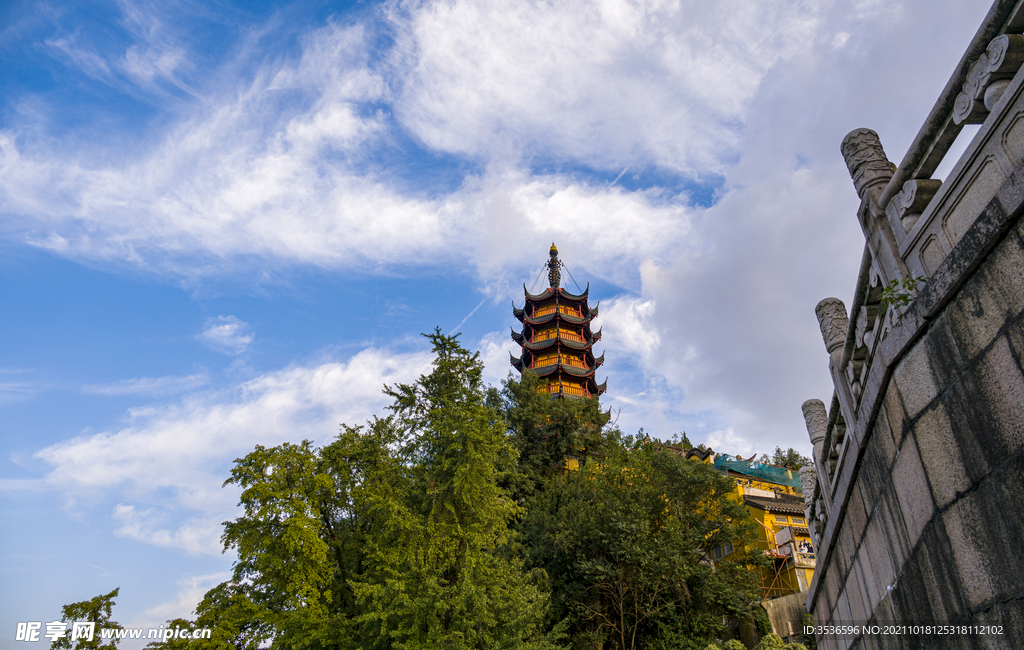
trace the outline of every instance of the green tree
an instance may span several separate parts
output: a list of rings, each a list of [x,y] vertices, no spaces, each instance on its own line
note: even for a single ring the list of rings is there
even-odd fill
[[[238,553],[232,580],[209,591],[196,610],[196,621],[176,624],[214,628],[210,640],[176,640],[157,645],[166,648],[330,648],[401,649],[551,648],[556,635],[543,629],[548,598],[544,572],[527,570],[508,550],[509,522],[520,510],[500,485],[517,461],[495,398],[482,387],[480,359],[459,346],[456,338],[431,333],[435,356],[432,372],[413,383],[384,389],[394,399],[389,417],[376,418],[363,427],[344,427],[336,440],[319,450],[308,441],[271,448],[260,447],[236,462],[227,483],[241,486],[242,516],[224,525],[223,544]]]
[[[781,467],[789,467],[790,469],[797,470],[806,465],[811,465],[812,461],[808,457],[804,456],[791,447],[784,451],[777,446],[771,459],[766,462]]]
[[[518,501],[524,501],[547,485],[549,479],[562,475],[569,461],[582,465],[593,457],[600,459],[622,445],[618,429],[607,429],[608,414],[601,412],[597,399],[556,399],[537,390],[538,378],[533,372],[525,372],[520,379],[511,375],[504,383],[502,392],[492,398],[503,414],[508,428],[508,436],[518,455],[517,468],[506,477],[512,496]]]
[[[392,420],[403,442],[399,454],[406,468],[404,491],[382,479],[366,488],[366,507],[383,522],[367,546],[366,571],[351,583],[364,613],[358,619],[371,628],[383,646],[407,648],[505,648],[552,647],[550,639],[541,629],[547,604],[542,572],[524,572],[521,561],[503,552],[509,539],[508,523],[520,510],[499,484],[516,463],[515,449],[505,435],[505,421],[482,386],[480,356],[461,347],[455,337],[446,337],[438,330],[431,335],[435,356],[433,372],[410,385],[400,384],[385,391],[394,398]]]
[[[722,632],[722,616],[748,616],[756,594],[756,574],[743,562],[711,562],[711,549],[725,542],[742,540],[751,535],[751,523],[741,505],[728,498],[735,488],[729,480],[704,463],[684,459],[634,438],[627,446],[555,482],[532,501],[523,528],[531,564],[544,569],[552,578],[553,596],[560,613],[571,618],[570,635],[577,647],[636,648],[703,648]]]
[[[69,623],[76,621],[85,621],[95,623],[93,640],[79,639],[72,639],[72,629],[68,629],[64,635],[51,643],[51,650],[66,649],[83,650],[101,648],[115,648],[118,643],[118,639],[109,639],[107,644],[102,643],[101,629],[122,630],[122,626],[112,620],[112,610],[115,604],[114,599],[119,595],[119,587],[108,593],[97,596],[89,600],[66,605],[62,607],[62,621]]]

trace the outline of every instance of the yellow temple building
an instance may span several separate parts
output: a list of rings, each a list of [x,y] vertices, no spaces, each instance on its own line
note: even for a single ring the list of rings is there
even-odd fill
[[[744,504],[748,513],[758,525],[758,533],[754,542],[755,548],[771,559],[772,567],[761,571],[761,597],[766,600],[806,591],[811,583],[816,565],[815,551],[805,518],[803,497],[800,492],[800,480],[796,471],[724,454],[715,454],[712,450],[695,447],[687,449],[660,443],[662,448],[696,461],[711,464],[735,481],[734,499]],[[727,543],[712,549],[713,560],[732,559],[746,551],[745,547]]]
[[[811,583],[815,567],[815,553],[804,513],[805,503],[800,491],[800,480],[796,471],[727,455],[721,454],[714,457],[714,466],[725,472],[736,484],[735,498],[743,503],[750,515],[758,523],[759,533],[754,546],[772,560],[772,567],[761,572],[761,589],[763,599],[769,599],[806,591]],[[714,550],[715,559],[728,558],[747,549],[725,546]]]

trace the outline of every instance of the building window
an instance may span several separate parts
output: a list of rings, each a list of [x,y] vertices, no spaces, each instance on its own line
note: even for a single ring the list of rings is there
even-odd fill
[[[732,542],[728,542],[722,546],[722,553],[723,557],[731,555],[733,552],[733,546]]]

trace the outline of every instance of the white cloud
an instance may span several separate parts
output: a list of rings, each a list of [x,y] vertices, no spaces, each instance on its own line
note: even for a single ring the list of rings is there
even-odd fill
[[[329,25],[302,39],[300,57],[258,65],[250,79],[228,79],[134,159],[88,166],[89,152],[60,150],[15,131],[0,132],[0,209],[10,216],[5,231],[71,258],[108,260],[188,276],[221,272],[242,260],[376,271],[469,262],[489,295],[519,298],[521,279],[532,280],[551,240],[578,279],[601,278],[633,293],[607,306],[609,372],[616,354],[639,369],[641,382],[621,385],[622,397],[657,406],[651,417],[669,427],[702,417],[711,430],[730,428],[753,440],[806,442],[798,405],[808,397],[828,398],[829,384],[812,309],[820,297],[851,293],[863,239],[853,216],[856,201],[837,147],[845,132],[860,125],[875,127],[894,160],[907,148],[985,11],[972,3],[882,2],[736,2],[725,3],[667,2],[548,3],[442,2],[388,5],[398,47],[384,67],[371,62],[372,30],[364,25]],[[477,159],[482,165],[457,188],[439,196],[401,191],[377,155],[410,132],[431,149]],[[695,208],[686,196],[655,186],[636,193],[563,170],[532,174],[528,167],[557,168],[559,162],[618,173],[623,169],[724,179],[712,208]]]
[[[489,333],[482,337],[477,346],[484,365],[483,381],[487,384],[499,387],[513,369],[510,363],[509,353],[512,352],[519,356],[519,347],[510,339],[510,330],[502,330]]]
[[[143,612],[131,622],[131,627],[148,628],[154,628],[175,618],[192,618],[195,608],[208,590],[232,577],[229,572],[221,572],[208,575],[194,576],[186,576],[177,581],[178,591],[174,600],[158,605]]]
[[[181,549],[190,554],[219,554],[223,549],[218,538],[223,530],[221,516],[200,516],[194,517],[173,531],[162,528],[167,519],[166,514],[151,508],[138,512],[133,505],[118,504],[114,509],[112,516],[118,526],[114,531],[115,535],[132,539],[160,547]]]
[[[172,395],[190,391],[202,387],[209,383],[209,377],[205,372],[181,377],[177,376],[169,376],[153,378],[146,377],[123,380],[106,384],[95,384],[83,386],[82,390],[87,393],[115,396],[126,395],[144,395],[159,396]],[[218,345],[224,345],[223,339],[228,338],[232,349],[236,348],[241,344],[243,349],[251,340],[251,336],[238,338],[237,332],[233,338],[224,334],[207,336],[211,326],[209,325],[201,336],[205,339],[213,338],[218,339]],[[225,326],[214,324],[213,328]],[[242,341],[245,337],[249,340]]]
[[[801,56],[812,46],[826,2],[757,1],[732,0],[711,5],[700,1],[552,2],[511,3],[498,0],[449,2],[416,2],[391,16],[400,39],[395,58],[399,78],[395,112],[403,123],[433,148],[484,157],[505,156],[516,151],[535,152],[615,171],[628,164],[658,165],[694,176],[722,173],[735,153],[749,105],[767,71],[780,60]]]
[[[215,318],[211,318],[206,321],[203,332],[196,337],[213,349],[231,355],[238,355],[246,351],[253,340],[254,336],[250,331],[249,324],[232,315],[226,316],[221,315]]]
[[[344,362],[328,361],[309,366],[295,366],[260,376],[228,390],[192,394],[177,404],[131,410],[129,424],[120,430],[88,435],[55,444],[40,451],[36,456],[53,466],[45,481],[71,499],[94,499],[113,493],[120,501],[113,510],[117,534],[158,546],[178,548],[191,553],[219,553],[220,522],[231,517],[238,494],[235,490],[220,488],[233,460],[249,452],[258,444],[268,446],[309,439],[322,443],[333,437],[340,423],[358,424],[382,410],[388,400],[381,392],[382,385],[411,380],[429,370],[430,356],[426,353],[391,353],[373,348],[364,350]],[[140,509],[135,503],[149,504]]]

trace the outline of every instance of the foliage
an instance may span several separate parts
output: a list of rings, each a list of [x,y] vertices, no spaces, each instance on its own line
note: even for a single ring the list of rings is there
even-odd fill
[[[801,454],[793,448],[789,448],[784,451],[780,447],[776,447],[772,456],[770,457],[766,454],[762,454],[758,461],[759,463],[774,465],[780,467],[787,467],[793,470],[797,470],[806,465],[813,465],[810,458]]]
[[[578,647],[640,648],[645,647],[702,648],[721,632],[721,616],[747,613],[755,597],[756,575],[737,562],[709,562],[712,547],[750,534],[750,524],[741,505],[727,498],[734,485],[709,465],[689,461],[633,438],[613,453],[555,481],[532,501],[522,527],[531,565],[542,568],[552,577],[553,595],[558,614],[570,618],[570,636]]]
[[[812,634],[803,634],[804,645],[806,646],[806,650],[817,650],[817,642],[816,637]],[[803,613],[802,618],[803,628],[813,628],[815,624],[812,616],[808,613]]]
[[[601,459],[621,445],[620,435],[617,429],[605,430],[608,415],[600,411],[597,399],[555,399],[537,390],[538,378],[534,373],[526,372],[520,379],[511,377],[505,381],[500,395],[493,396],[505,417],[509,439],[518,454],[518,462],[514,472],[506,477],[512,496],[518,501],[524,501],[536,492],[544,488],[552,477],[561,476],[569,460],[584,465],[590,457]]]
[[[107,644],[102,644],[101,629],[122,630],[122,626],[111,620],[112,610],[119,592],[119,588],[115,588],[111,592],[97,596],[89,600],[66,605],[62,607],[62,621],[70,623],[74,621],[87,621],[95,624],[94,635],[91,641],[83,639],[72,640],[70,626],[64,635],[51,643],[51,650],[74,648],[80,650],[103,648],[116,648],[118,639],[109,639]]]
[[[881,302],[884,307],[894,307],[902,308],[908,306],[916,296],[918,286],[927,282],[928,278],[924,276],[912,277],[914,276],[908,276],[900,279],[894,279],[887,284],[882,290],[881,295]]]
[[[236,462],[226,483],[241,487],[241,516],[224,524],[223,546],[238,553],[232,579],[207,592],[192,621],[172,620],[170,627],[213,629],[211,640],[174,639],[149,646],[177,650],[338,649],[403,650],[499,648],[554,649],[568,635],[574,648],[701,648],[723,635],[723,619],[749,619],[757,613],[757,573],[748,569],[766,561],[754,551],[733,561],[711,561],[711,548],[751,538],[753,524],[740,504],[728,498],[735,486],[710,465],[689,461],[610,426],[596,399],[553,399],[537,390],[537,377],[531,373],[507,380],[501,390],[483,387],[480,358],[437,330],[429,335],[435,355],[432,371],[413,383],[384,387],[392,402],[388,414],[357,427],[343,426],[339,436],[321,449],[309,442],[257,448]]]
[[[786,643],[778,634],[770,633],[763,637],[759,643],[755,646],[753,650],[806,650],[804,645],[797,643]]]
[[[561,629],[542,629],[548,604],[544,573],[524,570],[521,560],[508,553],[509,522],[520,510],[499,484],[515,465],[515,449],[506,436],[505,421],[481,382],[482,363],[451,338],[437,331],[429,336],[436,354],[432,372],[411,384],[384,388],[393,401],[389,417],[374,419],[364,427],[344,427],[336,440],[319,450],[308,441],[271,448],[259,447],[236,463],[226,483],[241,486],[242,517],[224,524],[223,544],[238,553],[233,579],[209,591],[197,609],[194,626],[214,628],[214,639],[167,642],[159,647],[218,648],[447,648],[553,648]]]
[[[497,482],[515,465],[515,450],[506,438],[503,417],[486,398],[480,379],[482,367],[477,354],[471,354],[438,330],[431,338],[436,356],[433,372],[412,385],[400,385],[385,391],[395,399],[393,420],[403,444],[399,449],[404,469],[395,468],[398,481],[384,477],[368,486],[364,495],[367,510],[382,523],[367,546],[364,574],[351,582],[362,613],[358,618],[377,645],[407,648],[447,648],[550,647],[550,640],[539,631],[547,605],[541,572],[524,573],[521,562],[500,552],[509,538],[508,522],[519,509]]]

